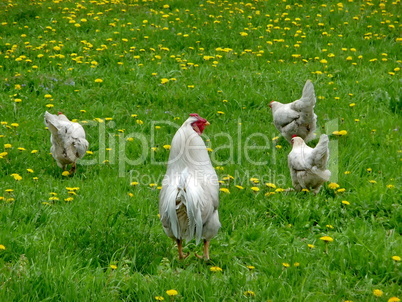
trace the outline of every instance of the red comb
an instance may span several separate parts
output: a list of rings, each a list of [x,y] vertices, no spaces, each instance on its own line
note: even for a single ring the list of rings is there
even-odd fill
[[[299,136],[297,135],[292,135],[292,138]]]
[[[63,114],[64,113],[59,111],[58,114],[59,115]]]
[[[191,113],[190,116],[193,117],[198,117],[200,116],[196,113]]]

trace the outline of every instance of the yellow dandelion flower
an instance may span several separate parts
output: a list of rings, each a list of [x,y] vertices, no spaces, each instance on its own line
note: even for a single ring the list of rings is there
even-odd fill
[[[222,268],[221,268],[217,266],[212,266],[211,268],[210,266],[210,271],[213,272],[222,272],[223,271]]]
[[[255,192],[261,191],[260,190],[260,188],[256,187],[251,187],[251,190]]]
[[[258,183],[260,182],[258,178],[253,178],[255,177],[251,178],[250,177],[250,181],[257,184]]]
[[[235,187],[241,190],[245,189],[244,188],[243,186],[237,185]]]
[[[62,174],[62,176],[69,176],[70,174],[70,172],[68,171],[63,171]]]
[[[69,202],[73,201],[75,199],[72,197],[67,197],[69,198],[65,198],[64,201]]]
[[[22,178],[19,174],[18,174],[15,173],[10,175],[17,181],[23,180],[22,179]]]
[[[160,301],[164,301],[164,297],[160,296],[155,296],[155,300]]]
[[[315,245],[311,244],[307,244],[307,245],[310,249],[314,249],[315,247]]]
[[[228,188],[220,188],[219,190],[222,192],[229,194],[230,192]]]
[[[178,295],[178,291],[173,289],[169,290],[168,291],[167,289],[166,294],[170,296],[174,296]]]
[[[10,144],[4,144],[4,148],[7,149],[13,148],[12,147],[12,145]]]
[[[337,190],[338,193],[342,193],[346,191],[346,189],[345,188],[341,188]]]
[[[102,83],[103,81],[103,79],[98,78],[93,81],[96,83]]]
[[[34,173],[34,170],[32,169],[26,169],[28,173]]]
[[[131,182],[130,184],[131,186],[135,186],[139,184],[138,182]]]
[[[335,190],[336,189],[340,187],[339,184],[331,182],[331,183],[328,184],[328,188],[331,189]]]
[[[291,266],[290,265],[289,263],[282,263],[283,267],[287,268]]]
[[[394,186],[395,185],[389,184],[385,186],[389,189],[393,189],[396,187]]]
[[[282,188],[278,188],[274,190],[276,191],[274,192],[279,192],[277,193],[283,192],[286,190]]]
[[[114,270],[117,269],[117,265],[111,264],[110,263],[109,267]]]
[[[253,270],[256,268],[253,266],[250,265],[246,266],[249,270]]]
[[[255,297],[255,293],[253,291],[249,290],[247,291],[245,291],[244,294],[245,296],[250,297]]]
[[[322,236],[324,237],[320,237],[319,239],[327,243],[328,242],[333,242],[334,240],[332,237],[328,236]]]
[[[383,291],[378,289],[374,289],[373,291],[373,295],[377,297],[381,297],[383,295]]]
[[[223,115],[226,113],[222,111],[217,111],[218,114]]]
[[[349,202],[345,200],[344,199],[341,203],[345,205],[350,205],[350,202]]]
[[[170,81],[168,80],[170,79],[164,78],[162,78],[161,80],[161,84],[165,84]]]
[[[399,256],[392,256],[392,258],[391,256],[392,260],[397,261],[395,262],[400,262],[401,261],[401,257]]]
[[[300,265],[300,263],[296,262],[292,265],[295,267],[299,267]]]
[[[53,97],[52,96],[51,94],[45,94],[44,97],[45,98],[49,99]]]
[[[171,149],[171,145],[165,145],[162,147],[166,150],[170,150]]]
[[[31,154],[35,154],[38,153],[38,150],[33,150],[32,149]]]
[[[397,302],[402,301],[397,297],[392,297],[388,299],[388,302]]]

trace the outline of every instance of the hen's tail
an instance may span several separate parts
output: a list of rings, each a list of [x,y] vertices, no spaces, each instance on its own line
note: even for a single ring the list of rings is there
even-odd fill
[[[305,84],[303,89],[302,96],[299,100],[293,103],[293,109],[299,111],[301,111],[312,110],[315,105],[316,101],[315,91],[314,88],[313,83],[309,80],[307,80]]]
[[[50,113],[46,111],[44,117],[44,122],[45,124],[51,132],[53,134],[57,134],[59,125],[59,123],[56,115],[50,114]]]
[[[329,141],[328,135],[324,134],[323,133],[320,137],[318,144],[316,146],[313,151],[314,165],[321,169],[325,169],[328,161],[329,155],[329,151],[328,147]]]

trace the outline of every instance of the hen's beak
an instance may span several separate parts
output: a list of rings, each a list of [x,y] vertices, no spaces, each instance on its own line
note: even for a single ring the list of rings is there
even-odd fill
[[[205,124],[206,126],[210,125],[210,124],[207,120]]]

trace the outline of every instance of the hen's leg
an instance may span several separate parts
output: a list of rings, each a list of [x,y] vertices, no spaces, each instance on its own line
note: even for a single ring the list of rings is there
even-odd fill
[[[183,254],[182,240],[180,239],[176,239],[178,249],[179,257],[180,260],[184,259],[188,257],[189,253],[187,254]]]
[[[69,174],[71,174],[75,173],[76,169],[76,165],[75,161],[72,165],[72,166],[69,172],[71,173]]]
[[[208,241],[204,239],[204,243],[203,256],[201,256],[197,254],[195,254],[197,258],[201,259],[208,260],[210,259],[209,254],[209,247],[210,241]]]

